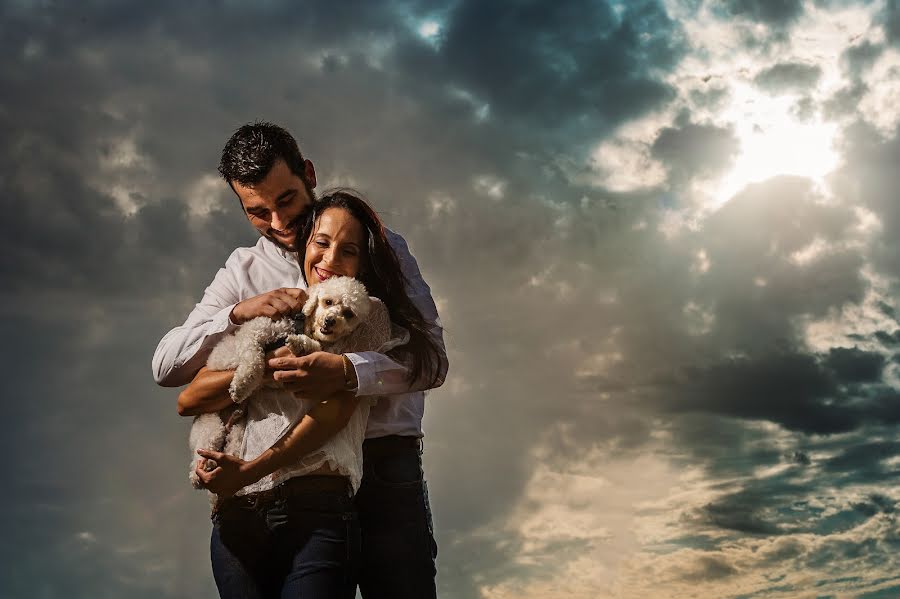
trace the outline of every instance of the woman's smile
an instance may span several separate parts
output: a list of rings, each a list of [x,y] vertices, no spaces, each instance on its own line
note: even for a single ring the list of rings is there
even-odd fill
[[[314,267],[314,271],[320,282],[329,279],[336,274],[332,272],[318,267]]]

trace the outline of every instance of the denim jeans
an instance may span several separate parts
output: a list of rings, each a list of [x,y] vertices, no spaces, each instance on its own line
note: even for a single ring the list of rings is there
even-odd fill
[[[435,542],[426,485],[423,476],[420,450],[414,439],[406,437],[390,437],[365,441],[364,447],[364,472],[361,486],[355,498],[360,521],[362,543],[359,572],[359,586],[363,599],[427,599],[436,597],[435,585],[437,546]]]
[[[301,598],[354,598],[359,552],[359,523],[349,492],[315,492],[262,501],[234,498],[226,502],[213,517],[211,556],[214,578],[222,599]]]

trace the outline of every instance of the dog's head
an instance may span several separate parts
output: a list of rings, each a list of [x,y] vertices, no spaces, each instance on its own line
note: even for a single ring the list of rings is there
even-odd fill
[[[332,277],[310,288],[308,299],[303,308],[303,313],[306,317],[306,333],[321,342],[331,342],[350,334],[368,315],[371,308],[371,301],[364,285],[356,279],[349,277]]]

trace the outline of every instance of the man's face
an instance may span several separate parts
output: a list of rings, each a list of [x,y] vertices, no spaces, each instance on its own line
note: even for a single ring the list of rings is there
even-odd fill
[[[296,251],[298,246],[296,238],[300,224],[307,211],[311,208],[314,199],[315,173],[312,163],[308,159],[305,163],[306,181],[292,172],[284,160],[278,159],[264,179],[255,185],[247,186],[232,181],[232,187],[238,196],[249,221],[260,234],[287,251]]]

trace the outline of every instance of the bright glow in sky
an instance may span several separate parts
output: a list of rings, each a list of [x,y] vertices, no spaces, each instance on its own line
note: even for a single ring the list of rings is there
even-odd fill
[[[733,102],[722,113],[723,120],[731,123],[740,145],[740,150],[732,166],[718,181],[712,198],[715,205],[721,205],[749,184],[762,181],[778,175],[796,175],[810,178],[817,182],[837,166],[839,157],[834,148],[834,141],[837,130],[837,124],[824,122],[816,115],[806,121],[792,113],[797,98],[790,96],[772,97],[746,84],[735,83],[733,89]]]
[[[436,21],[430,20],[425,20],[420,26],[418,30],[419,34],[423,37],[427,39],[431,39],[438,35],[440,31],[440,25]]]

